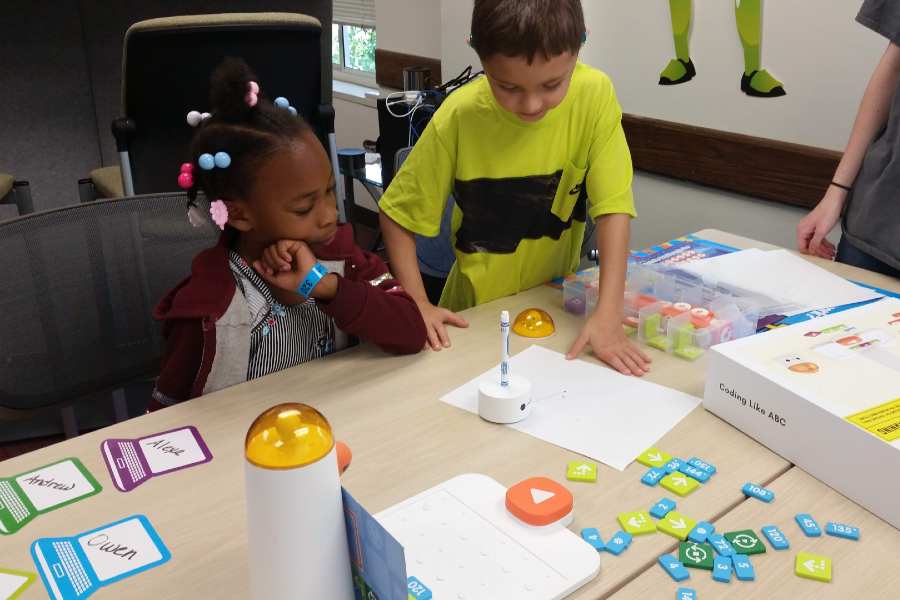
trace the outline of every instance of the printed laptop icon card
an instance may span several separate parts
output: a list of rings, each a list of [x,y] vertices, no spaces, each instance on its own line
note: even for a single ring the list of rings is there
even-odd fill
[[[403,546],[363,507],[342,487],[343,503],[354,584],[354,590],[357,600],[367,600],[374,597],[380,600],[407,600],[408,595],[405,554]]]
[[[204,441],[195,427],[188,426],[136,439],[107,439],[101,445],[101,451],[115,487],[121,492],[129,492],[150,478],[211,461],[213,457]]]
[[[36,575],[32,573],[8,569],[0,567],[0,600],[12,600],[19,597],[36,579]]]
[[[14,534],[37,516],[99,493],[103,489],[93,476],[77,458],[68,458],[20,475],[7,478],[0,478],[0,534]]]
[[[101,587],[107,586],[167,562],[172,557],[147,518],[142,515],[135,515],[72,537],[40,538],[31,545],[31,554],[51,600],[70,600],[87,598]]]

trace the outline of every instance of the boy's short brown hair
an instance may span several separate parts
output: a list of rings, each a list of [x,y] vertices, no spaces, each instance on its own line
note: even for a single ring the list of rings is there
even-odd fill
[[[577,55],[586,37],[586,29],[581,0],[475,0],[472,17],[471,32],[471,45],[483,61],[497,54],[512,57],[523,56],[530,64],[539,52],[546,60],[568,52]]]

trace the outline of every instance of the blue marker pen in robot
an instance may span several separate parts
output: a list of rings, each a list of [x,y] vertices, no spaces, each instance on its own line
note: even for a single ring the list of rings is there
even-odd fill
[[[529,380],[519,375],[512,374],[510,368],[509,345],[510,319],[508,311],[502,311],[500,317],[501,347],[501,356],[499,378],[490,377],[479,383],[479,415],[486,420],[494,423],[507,424],[518,422],[524,419],[530,414],[532,402],[531,384]]]

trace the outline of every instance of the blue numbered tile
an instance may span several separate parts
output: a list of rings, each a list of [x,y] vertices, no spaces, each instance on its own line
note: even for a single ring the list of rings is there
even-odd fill
[[[748,557],[744,555],[739,555],[737,554],[732,557],[733,568],[737,579],[743,581],[753,581],[755,578],[755,571]]]
[[[707,472],[686,463],[684,463],[679,468],[680,472],[693,478],[702,483],[706,483],[709,480],[710,476]]]
[[[803,532],[809,537],[817,537],[821,536],[821,529],[817,523],[810,514],[804,513],[795,515],[795,520]]]
[[[650,468],[641,479],[641,482],[647,485],[652,487],[657,485],[662,478],[667,474],[665,470],[661,468]]]
[[[605,546],[606,551],[616,556],[620,555],[630,544],[632,540],[631,534],[622,531],[618,531],[608,540]]]
[[[764,526],[761,531],[775,550],[782,550],[789,549],[790,545],[786,537],[778,527],[774,526]]]
[[[702,521],[697,523],[693,530],[688,534],[688,539],[697,543],[706,543],[708,536],[714,533],[715,529],[714,525],[706,521]]]
[[[741,488],[744,495],[749,497],[753,497],[765,502],[769,503],[773,501],[775,497],[774,493],[769,490],[755,484],[748,482]]]
[[[729,558],[721,556],[716,556],[714,562],[712,576],[714,580],[724,583],[728,583],[731,581],[732,569],[732,562]]]
[[[658,562],[663,569],[668,573],[670,577],[677,582],[683,581],[689,578],[690,575],[686,567],[672,555],[668,554],[659,557]]]
[[[696,457],[692,457],[688,462],[688,464],[704,471],[709,475],[714,475],[717,471],[715,466],[700,459]]]
[[[679,587],[676,593],[676,600],[697,600],[697,594],[695,590],[690,588]]]
[[[676,508],[676,502],[670,499],[663,498],[652,507],[649,512],[651,516],[657,519],[662,519],[670,512]]]
[[[831,536],[843,538],[851,540],[860,540],[860,532],[859,528],[849,525],[832,522],[828,522],[826,526],[826,533]]]
[[[409,595],[417,600],[432,600],[432,594],[431,590],[415,577],[411,576],[408,579],[407,591]]]
[[[663,467],[668,475],[674,472],[679,471],[682,465],[685,464],[684,461],[678,458],[673,458]]]
[[[584,528],[581,532],[582,539],[599,551],[605,549],[605,545],[597,528]]]
[[[707,543],[711,544],[719,556],[729,557],[735,554],[734,550],[730,543],[722,535],[713,533],[707,537]]]

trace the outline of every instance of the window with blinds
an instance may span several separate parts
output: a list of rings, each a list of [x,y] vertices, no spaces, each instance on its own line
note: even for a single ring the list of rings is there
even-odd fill
[[[363,26],[371,28],[375,28],[375,0],[334,0],[333,5],[333,21],[336,23]]]
[[[332,60],[336,74],[359,76],[368,79],[374,78],[376,37],[375,24],[375,0],[333,0],[332,50]]]

